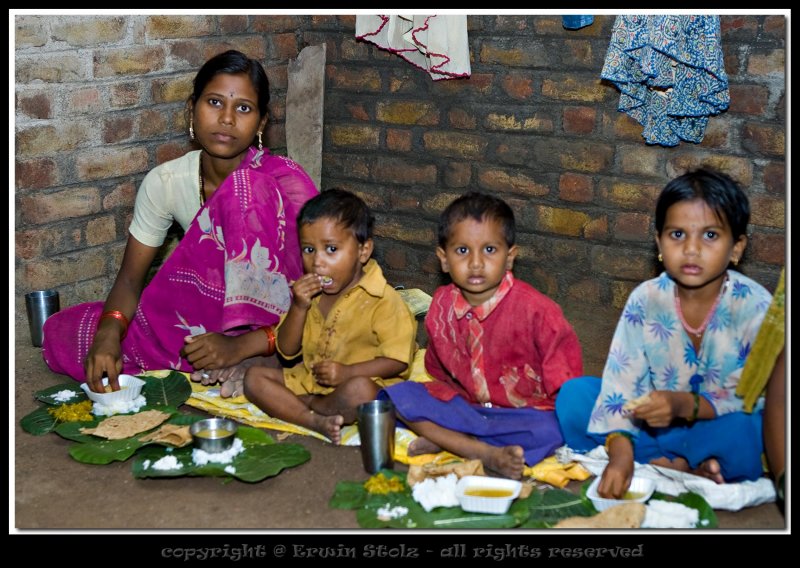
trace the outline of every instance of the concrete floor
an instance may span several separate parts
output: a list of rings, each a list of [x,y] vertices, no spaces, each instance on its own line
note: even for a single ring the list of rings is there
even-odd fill
[[[13,340],[14,366],[10,379],[14,384],[13,434],[14,456],[12,465],[14,501],[9,520],[10,532],[14,529],[137,529],[359,529],[354,511],[329,509],[327,505],[338,480],[366,480],[358,448],[332,446],[309,437],[293,436],[286,440],[304,445],[312,455],[311,461],[254,485],[237,481],[226,482],[218,478],[133,479],[130,461],[102,466],[91,466],[74,461],[67,453],[71,443],[55,434],[34,436],[20,430],[18,420],[41,405],[33,397],[34,392],[69,380],[48,370],[41,357],[40,349],[31,346],[27,329],[23,329]],[[775,504],[768,504],[734,513],[719,511],[720,529],[785,529],[787,523]],[[597,368],[587,365],[587,372],[598,372]],[[189,413],[196,410],[184,407]]]

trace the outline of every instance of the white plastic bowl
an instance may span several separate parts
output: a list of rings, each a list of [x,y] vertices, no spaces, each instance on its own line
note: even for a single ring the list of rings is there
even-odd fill
[[[456,486],[456,493],[461,507],[464,511],[493,514],[503,514],[507,512],[513,500],[519,496],[522,486],[521,482],[508,479],[482,476],[465,476],[460,479]],[[477,490],[505,493],[501,496],[485,496],[471,495],[467,493]]]
[[[81,384],[81,387],[87,395],[89,399],[96,403],[107,407],[119,403],[127,403],[136,399],[141,393],[142,387],[146,384],[145,381],[131,375],[121,374],[118,378],[121,390],[107,393],[99,393],[92,391],[86,383]],[[107,377],[102,379],[104,387],[110,383]]]
[[[635,502],[640,503],[645,503],[652,495],[655,489],[655,482],[651,479],[643,477],[634,477],[631,482],[628,492],[638,494],[638,498],[628,499],[614,499],[604,498],[599,495],[597,491],[601,478],[599,475],[589,487],[587,491],[587,497],[591,500],[598,511],[602,511],[616,505]]]

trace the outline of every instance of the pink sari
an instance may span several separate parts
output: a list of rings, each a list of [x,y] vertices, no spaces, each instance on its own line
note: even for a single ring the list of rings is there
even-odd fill
[[[302,275],[302,264],[296,228],[296,218],[302,205],[318,192],[312,181],[299,165],[284,157],[274,156],[251,147],[241,164],[220,186],[197,214],[180,243],[143,291],[134,317],[122,345],[123,372],[134,374],[156,369],[174,369],[187,372],[194,370],[180,355],[185,336],[213,332],[237,335],[261,326],[275,324],[290,305],[290,283]],[[45,322],[42,352],[44,360],[54,372],[68,375],[79,381],[85,381],[83,362],[91,345],[103,305],[102,301],[75,306],[53,315]]]

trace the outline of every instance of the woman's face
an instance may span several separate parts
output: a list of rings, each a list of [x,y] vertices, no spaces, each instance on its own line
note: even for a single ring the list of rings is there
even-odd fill
[[[243,73],[231,74],[221,73],[214,76],[204,89],[193,106],[193,121],[196,140],[210,156],[225,159],[231,159],[241,155],[248,149],[258,132],[263,130],[268,118],[260,116],[258,108],[258,95],[249,77]]]

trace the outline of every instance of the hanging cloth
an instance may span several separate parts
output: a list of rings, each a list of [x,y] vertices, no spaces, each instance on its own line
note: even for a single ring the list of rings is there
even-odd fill
[[[414,65],[428,72],[433,80],[467,77],[471,74],[466,15],[390,15],[356,15],[356,38],[370,42],[405,59]]]
[[[618,110],[627,113],[644,127],[642,135],[647,143],[673,147],[684,141],[698,143],[702,141],[709,116],[719,114],[727,109],[730,101],[727,75],[724,68],[720,39],[721,34],[719,16],[679,15],[646,16],[636,15],[624,15],[616,18],[601,77],[614,83],[621,93]]]

